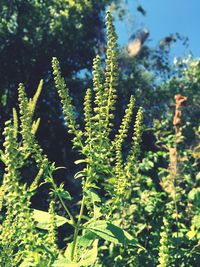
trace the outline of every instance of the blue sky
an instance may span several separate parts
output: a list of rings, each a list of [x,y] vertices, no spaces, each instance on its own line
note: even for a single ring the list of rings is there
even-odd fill
[[[120,44],[125,45],[130,35],[136,30],[144,26],[148,28],[150,32],[150,36],[148,42],[149,46],[155,46],[159,41],[162,38],[169,35],[169,34],[178,32],[181,35],[189,38],[189,49],[185,49],[180,43],[176,44],[176,42],[172,47],[172,56],[187,56],[190,49],[194,57],[200,57],[200,0],[128,0],[127,8],[129,13],[126,17],[124,22],[116,22],[116,26]],[[142,16],[136,9],[137,5],[142,5],[147,12],[146,16]]]

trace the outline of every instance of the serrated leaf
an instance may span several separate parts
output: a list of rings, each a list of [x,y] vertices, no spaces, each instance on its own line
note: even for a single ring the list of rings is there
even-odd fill
[[[33,218],[37,223],[37,227],[44,230],[48,230],[51,222],[51,215],[47,212],[35,209],[33,209]],[[59,227],[66,223],[72,223],[69,220],[64,217],[57,215],[55,216],[56,220],[56,226]]]
[[[78,242],[79,246],[86,247],[90,246],[95,239],[97,239],[95,234],[90,231],[86,231],[88,230],[84,231],[83,230],[83,235],[78,238]]]
[[[82,258],[81,259],[78,263],[78,266],[82,267],[83,265],[83,267],[90,266],[96,262],[98,251],[98,240],[95,240],[92,245],[92,248],[88,249],[82,254]]]
[[[93,204],[98,202],[99,204],[101,201],[101,200],[99,196],[96,191],[92,188],[85,190],[85,193],[89,196],[93,203]]]
[[[76,253],[81,256],[80,257],[80,258],[76,260],[79,262],[75,263],[74,262],[71,264],[77,264],[75,265],[71,265],[77,267],[90,266],[95,263],[97,257],[98,249],[98,240],[97,240],[95,235],[91,233],[88,232],[82,236],[78,237],[77,242],[78,246],[77,249],[81,250]],[[68,244],[68,245],[64,255],[66,259],[69,258],[71,258],[71,255],[73,243]]]
[[[138,242],[136,238],[132,237],[129,233],[119,227],[114,225],[114,224],[107,222],[103,220],[99,220],[89,225],[87,225],[87,229],[94,233],[99,237],[107,241],[109,241],[116,244],[130,244],[134,245],[139,246],[141,247]]]
[[[97,220],[102,214],[100,210],[101,210],[101,206],[100,208],[96,203],[101,203],[101,200],[99,196],[95,190],[93,189],[95,188],[91,188],[85,191],[85,192],[90,199],[91,199],[93,204],[94,218],[95,219]]]

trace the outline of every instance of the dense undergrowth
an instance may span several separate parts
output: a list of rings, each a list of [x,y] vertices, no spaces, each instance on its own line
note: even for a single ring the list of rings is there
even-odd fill
[[[5,166],[3,181],[0,188],[0,266],[5,267],[24,266],[61,266],[110,266],[157,266],[161,267],[186,266],[197,266],[200,259],[199,250],[200,226],[199,203],[200,199],[198,167],[199,163],[198,148],[195,147],[196,155],[191,149],[184,147],[184,136],[181,128],[183,103],[187,101],[182,95],[176,96],[176,112],[174,118],[174,132],[162,132],[163,122],[156,122],[157,151],[148,153],[141,159],[140,146],[143,128],[142,123],[143,111],[140,107],[133,119],[135,101],[132,95],[130,99],[118,130],[115,126],[115,109],[117,97],[118,79],[118,53],[117,40],[111,16],[107,11],[106,23],[108,39],[106,57],[105,70],[102,66],[100,57],[97,55],[93,63],[93,89],[87,89],[84,102],[84,126],[77,123],[77,112],[61,72],[58,60],[53,58],[52,63],[55,86],[61,99],[64,119],[68,131],[72,136],[73,149],[77,151],[80,158],[75,163],[80,165],[80,171],[74,175],[74,179],[81,179],[82,189],[82,195],[78,215],[68,207],[72,197],[62,184],[57,184],[54,178],[59,167],[54,163],[50,162],[37,141],[35,136],[40,123],[40,118],[34,119],[34,112],[42,87],[42,80],[33,98],[28,98],[24,86],[20,84],[18,90],[19,112],[13,109],[13,118],[6,122],[3,134],[5,139],[4,148],[1,152],[1,159]],[[36,195],[39,188],[47,183],[49,190],[49,211],[42,211],[31,207],[31,198]],[[29,177],[22,171],[30,162],[38,169],[35,178]],[[61,247],[58,232],[60,227],[66,224],[72,231],[67,231],[64,240],[65,245]],[[61,205],[66,216],[56,215]],[[131,144],[126,141],[132,136]],[[152,170],[157,170],[156,176]],[[197,139],[199,133],[197,129]]]

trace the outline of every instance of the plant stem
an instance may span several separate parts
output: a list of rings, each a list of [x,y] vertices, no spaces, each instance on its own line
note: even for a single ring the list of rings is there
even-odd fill
[[[80,211],[77,223],[75,227],[75,229],[73,241],[71,255],[71,259],[73,262],[75,252],[76,250],[77,239],[80,228],[79,228],[83,214],[85,203],[85,197],[84,195],[82,199]]]
[[[68,215],[71,221],[73,226],[75,225],[75,222],[73,217],[69,210],[65,204],[62,198],[59,193],[57,194],[60,201],[64,209]],[[52,184],[54,189],[56,190],[54,191],[57,191],[57,187],[53,179],[52,175],[50,175],[51,181]]]
[[[63,200],[60,196],[58,193],[58,195],[59,199],[61,203],[63,206],[63,207],[70,218],[71,222],[72,220],[72,224],[74,227],[75,223],[74,219],[69,210],[65,204]]]

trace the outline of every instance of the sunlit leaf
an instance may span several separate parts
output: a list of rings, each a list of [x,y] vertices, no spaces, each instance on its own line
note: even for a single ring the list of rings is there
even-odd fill
[[[37,227],[44,230],[48,230],[50,225],[51,219],[51,215],[47,212],[35,209],[33,209],[33,218],[37,223]],[[72,223],[69,220],[64,217],[57,215],[56,216],[56,223],[57,227],[59,227],[66,223]]]
[[[81,259],[78,263],[78,266],[85,266],[83,267],[87,266],[90,266],[95,263],[96,259],[97,259],[98,249],[98,240],[95,240],[93,243],[91,248],[86,250],[86,251],[83,252]]]
[[[79,267],[79,265],[75,263],[72,262],[65,257],[61,257],[55,261],[52,266],[53,267]]]
[[[136,238],[132,237],[129,233],[117,226],[111,223],[109,223],[103,220],[99,220],[87,226],[87,229],[94,233],[99,237],[103,239],[111,242],[117,244],[130,244],[134,245],[139,246],[139,244]]]
[[[74,163],[77,165],[83,163],[87,163],[87,160],[85,159],[79,159],[81,160],[76,160]]]

